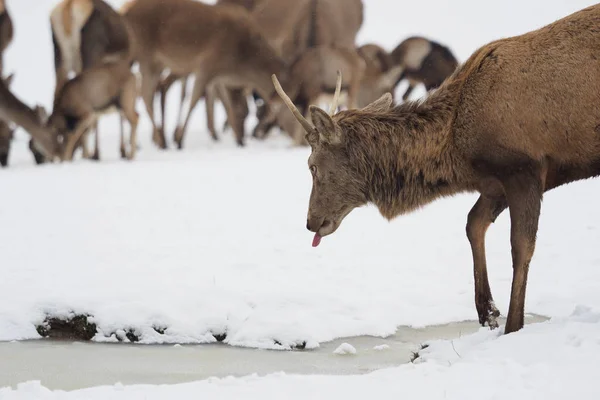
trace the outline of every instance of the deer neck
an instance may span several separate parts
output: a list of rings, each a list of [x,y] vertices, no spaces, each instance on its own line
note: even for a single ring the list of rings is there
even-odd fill
[[[451,93],[435,92],[426,101],[405,103],[396,107],[385,113],[372,114],[369,118],[371,126],[365,127],[370,144],[362,148],[363,155],[361,168],[365,177],[365,191],[367,199],[378,207],[382,215],[389,219],[423,206],[440,197],[457,193],[468,189],[463,185],[465,170],[463,160],[454,148],[451,131],[452,120],[454,116],[455,105],[458,100]]]

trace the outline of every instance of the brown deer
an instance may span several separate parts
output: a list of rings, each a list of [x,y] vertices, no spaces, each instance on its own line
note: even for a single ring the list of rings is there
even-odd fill
[[[307,115],[309,105],[322,103],[328,101],[335,92],[335,87],[330,83],[335,82],[337,71],[341,72],[345,77],[349,77],[350,84],[342,88],[343,98],[340,94],[340,104],[350,108],[355,108],[358,100],[359,91],[365,68],[365,62],[358,54],[356,50],[329,46],[319,46],[306,50],[303,54],[290,68],[290,86],[296,92],[295,103],[305,114],[307,119],[311,117]],[[283,129],[291,135],[295,145],[302,145],[307,144],[302,133],[302,126],[286,118],[290,113],[283,114],[283,109],[279,114],[280,119],[278,123]],[[294,126],[289,126],[291,121]]]
[[[288,65],[298,64],[308,50],[323,46],[345,49],[349,52],[355,51],[355,41],[364,19],[364,8],[362,0],[262,0],[252,11],[252,16],[258,23],[271,44],[282,56]],[[258,108],[259,123],[254,130],[253,137],[265,138],[269,131],[276,123],[293,137],[298,125],[285,114],[277,115],[277,121],[264,117],[270,114],[264,105]],[[332,68],[330,73],[335,76],[335,68]],[[314,59],[314,54],[305,57]],[[299,103],[303,99],[296,99]]]
[[[434,41],[418,36],[414,36],[403,41],[392,51],[391,56],[395,65],[404,67],[404,71],[397,83],[405,78],[410,83],[402,99],[406,101],[416,86],[422,83],[427,91],[435,89],[441,85],[443,81],[447,78],[455,71],[458,66],[458,62],[450,50],[446,47]]]
[[[280,100],[274,91],[269,77],[271,72],[283,73],[285,65],[264,38],[255,22],[238,7],[225,7],[213,6],[190,0],[173,0],[167,3],[159,0],[135,0],[129,4],[124,14],[131,28],[136,48],[136,58],[139,63],[142,80],[142,96],[154,128],[153,140],[163,148],[167,145],[155,121],[153,101],[162,72],[167,69],[177,76],[186,76],[194,73],[195,80],[190,101],[190,106],[184,122],[176,132],[175,141],[179,148],[183,147],[184,134],[192,111],[208,86],[216,83],[231,87],[252,87],[265,99],[281,104]],[[236,132],[238,144],[243,145],[242,133]],[[227,106],[229,121],[235,120]]]
[[[9,122],[2,119],[0,119],[0,167],[8,167],[8,160],[10,152],[11,142],[14,136],[14,129]],[[10,87],[13,77],[12,73],[11,75],[4,79],[3,78],[3,83],[7,88]]]
[[[381,47],[375,44],[366,44],[357,49],[358,54],[363,58],[366,67],[360,85],[360,89],[358,94],[357,107],[361,108],[366,106],[379,98],[386,93],[393,93],[400,77],[404,70],[403,65],[394,65],[393,61],[389,53]]]
[[[355,208],[372,202],[387,220],[416,210],[437,199],[462,192],[480,192],[480,197],[469,214],[466,231],[473,253],[476,307],[481,324],[497,328],[499,312],[494,303],[488,280],[484,243],[486,230],[505,208],[510,210],[513,275],[511,295],[505,333],[515,332],[523,327],[527,275],[534,251],[542,198],[545,192],[564,184],[600,175],[600,50],[600,35],[597,28],[600,17],[600,5],[594,5],[526,34],[496,41],[480,48],[449,78],[426,99],[392,107],[392,96],[388,94],[364,108],[330,115],[313,105],[310,109],[313,125],[306,121],[280,87],[274,75],[274,84],[291,111],[303,125],[312,148],[308,163],[313,179],[306,227],[315,234],[312,246],[318,246],[322,238],[335,232],[345,217]]]
[[[55,94],[55,100],[69,78],[69,74],[79,75],[86,70],[106,62],[122,59],[128,56],[130,49],[130,44],[127,29],[123,19],[115,10],[102,0],[62,0],[52,11],[50,17],[54,52],[56,81]],[[86,143],[87,131],[77,145],[82,147],[84,158],[99,160],[99,137],[97,121],[94,125],[95,137],[95,147],[94,154],[90,156]]]
[[[136,136],[138,117],[135,107],[137,96],[137,80],[131,69],[131,60],[127,58],[122,60],[105,63],[85,70],[80,74],[65,84],[57,96],[52,114],[49,118],[47,125],[63,140],[61,160],[72,160],[76,145],[86,131],[95,123],[100,115],[118,109],[130,124],[130,148],[127,152],[123,130],[121,130],[120,152],[122,158],[134,159],[136,150]]]
[[[55,136],[52,131],[47,129],[41,122],[38,112],[31,109],[19,99],[9,90],[8,85],[11,81],[10,77],[6,79],[0,79],[0,120],[3,124],[1,137],[2,136],[10,141],[12,137],[12,133],[7,133],[10,129],[9,122],[21,127],[30,134],[33,140],[30,141],[29,146],[37,157],[44,159],[51,159],[57,154],[58,148],[58,144]],[[6,162],[7,162],[9,150],[7,148],[6,155]]]
[[[221,85],[214,84],[207,88],[204,95],[206,102],[207,126],[212,139],[218,141],[218,136],[214,124],[214,105],[216,100],[219,99],[227,106],[233,107],[232,115],[236,115],[237,119],[234,122],[237,128],[236,132],[243,132],[243,124],[248,114],[248,105],[245,90],[242,88],[226,88]],[[179,76],[171,73],[162,79],[158,86],[158,91],[160,98],[161,125],[158,129],[164,132],[164,124],[166,113],[166,96],[170,88],[174,83],[179,81],[181,85],[180,102],[177,115],[178,129],[181,129],[183,108],[186,96],[188,81],[189,76]],[[243,10],[250,11],[258,4],[260,0],[218,0],[215,5],[241,7]],[[231,123],[226,119],[223,130]]]

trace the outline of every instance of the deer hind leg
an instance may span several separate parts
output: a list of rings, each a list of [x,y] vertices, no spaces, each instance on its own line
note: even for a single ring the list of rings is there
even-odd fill
[[[160,80],[160,69],[140,63],[140,70],[142,78],[141,93],[147,112],[152,124],[153,130],[152,140],[160,149],[166,149],[166,140],[164,134],[158,127],[155,119],[154,110],[154,100]]]
[[[195,76],[195,80],[190,101],[189,108],[183,125],[178,127],[176,131],[174,136],[174,140],[180,150],[183,148],[183,142],[184,138],[192,113],[196,106],[198,102],[205,92],[207,80],[205,74],[198,74]]]
[[[210,85],[206,87],[205,99],[206,107],[207,127],[211,136],[214,141],[218,141],[219,139],[215,129],[214,118],[214,108],[216,97],[216,89],[215,85]]]
[[[494,303],[489,283],[487,271],[485,248],[485,236],[488,228],[507,207],[506,201],[504,197],[496,198],[489,198],[481,195],[480,197],[470,212],[468,216],[466,231],[472,250],[474,269],[475,293],[475,302],[480,324],[483,326],[488,325],[492,330],[498,327],[497,319],[500,314]]]
[[[87,130],[92,126],[96,119],[95,116],[92,115],[85,118],[78,123],[73,133],[69,135],[67,135],[66,142],[63,152],[62,159],[64,161],[72,161],[75,149],[77,144]]]
[[[534,253],[543,191],[543,187],[538,166],[534,166],[510,177],[503,182],[511,218],[511,239],[513,270],[513,276],[509,309],[506,326],[505,333],[510,333],[520,330],[524,324],[524,308],[526,292],[527,279],[530,262]]]
[[[233,128],[236,138],[236,142],[240,147],[244,147],[244,127],[245,115],[243,115],[243,110],[238,111],[238,107],[242,106],[241,101],[245,99],[242,91],[238,92],[236,90],[232,90],[222,86],[219,89],[220,95],[227,113],[227,118]]]
[[[130,126],[130,148],[128,153],[125,152],[124,130],[121,126],[121,153],[122,157],[131,160],[135,158],[137,146],[137,128],[139,119],[139,115],[135,108],[137,94],[136,93],[136,85],[135,78],[132,74],[130,78],[126,83],[120,97],[120,102],[122,109],[122,113],[127,120]]]

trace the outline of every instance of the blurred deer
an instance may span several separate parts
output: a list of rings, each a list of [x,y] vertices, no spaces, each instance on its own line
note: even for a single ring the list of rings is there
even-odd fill
[[[168,70],[176,76],[187,76],[194,73],[195,79],[189,106],[184,122],[176,130],[175,141],[179,149],[183,147],[184,136],[192,111],[206,90],[214,84],[220,84],[230,87],[246,87],[254,89],[268,102],[278,103],[278,108],[283,106],[270,81],[272,71],[285,74],[285,66],[282,59],[277,55],[261,33],[260,29],[247,13],[238,7],[228,7],[209,5],[189,0],[172,0],[167,3],[160,0],[134,0],[125,8],[124,15],[131,29],[135,45],[135,57],[139,63],[142,82],[141,93],[153,126],[153,141],[161,147],[166,147],[166,141],[155,120],[153,100],[163,71]],[[237,144],[244,145],[243,132],[234,127]],[[226,107],[229,121],[236,119],[230,108]]]
[[[426,90],[428,91],[438,88],[446,78],[454,72],[458,66],[458,62],[450,50],[446,47],[438,43],[423,37],[414,36],[407,39],[402,42],[392,51],[391,56],[394,64],[403,67],[404,71],[398,82],[404,79],[408,80],[409,85],[402,99],[406,101],[416,86],[420,84],[424,85]]]
[[[55,62],[56,84],[54,98],[54,102],[71,75],[77,76],[88,69],[110,62],[125,59],[130,53],[130,43],[126,25],[121,16],[105,2],[101,0],[62,0],[52,11],[50,16]],[[100,159],[98,125],[96,120],[94,124],[95,136],[95,145],[94,154],[90,156],[86,141],[87,132],[82,136],[76,147],[82,146],[83,158]]]

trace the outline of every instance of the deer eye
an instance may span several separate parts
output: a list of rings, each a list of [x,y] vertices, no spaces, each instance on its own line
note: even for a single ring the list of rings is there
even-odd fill
[[[316,176],[317,168],[315,165],[313,165],[309,167],[311,174],[314,176]]]

